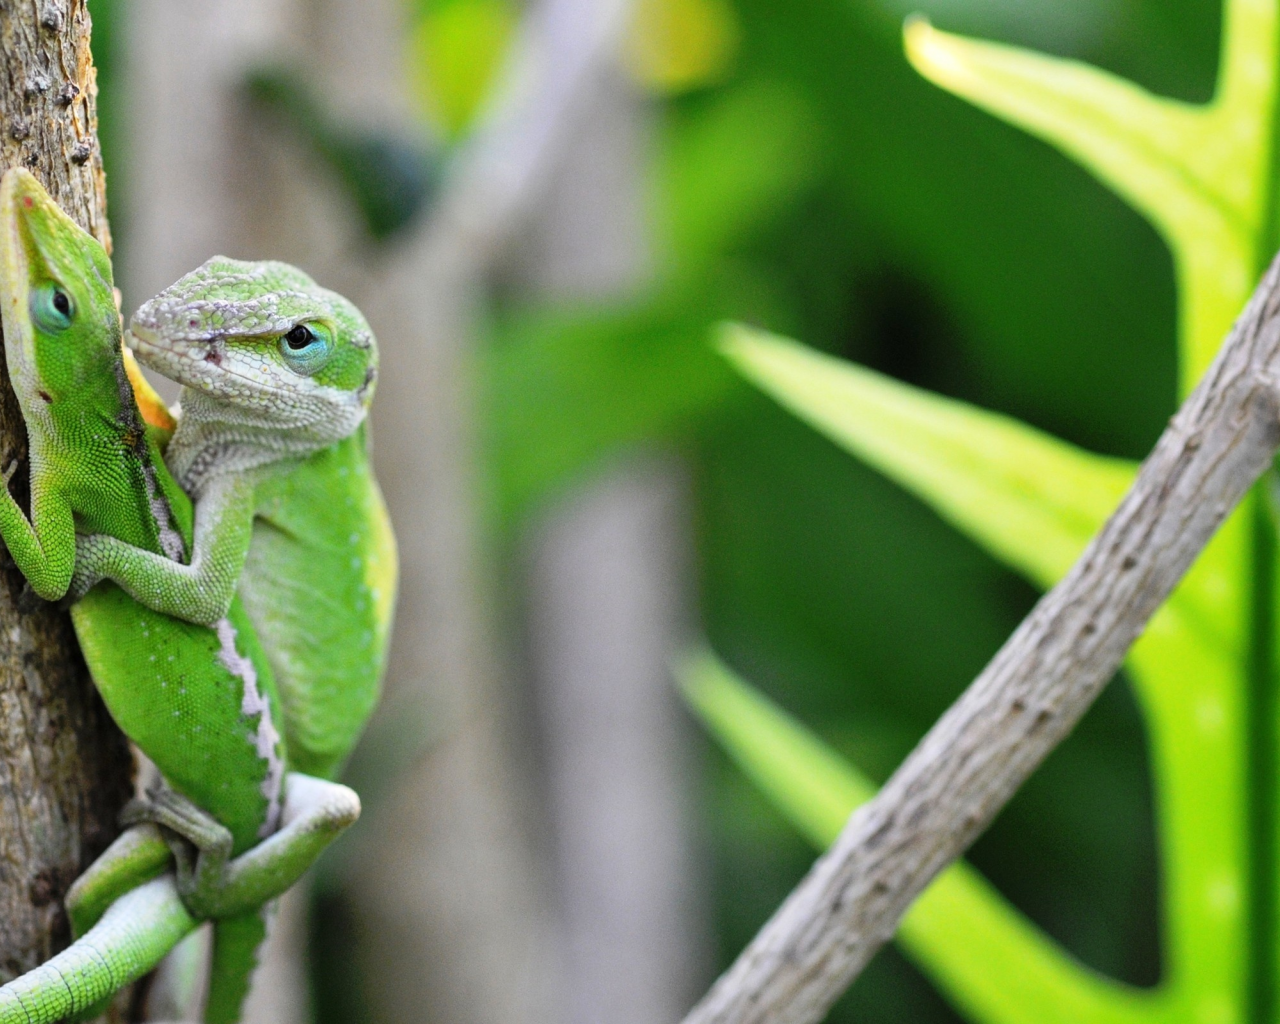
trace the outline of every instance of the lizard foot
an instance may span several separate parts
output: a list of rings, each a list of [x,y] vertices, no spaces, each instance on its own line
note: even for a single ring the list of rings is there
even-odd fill
[[[180,794],[166,787],[158,787],[149,791],[145,800],[131,800],[120,814],[121,824],[128,825],[150,822],[160,825],[173,852],[177,867],[177,888],[185,906],[195,916],[205,918],[216,916],[217,894],[224,887],[226,867],[231,855],[233,840],[231,832],[211,815]]]

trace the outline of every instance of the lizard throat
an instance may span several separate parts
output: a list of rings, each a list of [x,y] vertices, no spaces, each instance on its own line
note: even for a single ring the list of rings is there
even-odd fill
[[[366,409],[356,401],[344,406],[326,405],[322,415],[290,424],[282,424],[272,419],[263,419],[251,411],[212,398],[191,388],[184,388],[181,399],[182,416],[166,452],[166,462],[184,490],[198,499],[209,479],[227,472],[244,472],[285,459],[302,458],[339,442],[354,432],[364,420]]]

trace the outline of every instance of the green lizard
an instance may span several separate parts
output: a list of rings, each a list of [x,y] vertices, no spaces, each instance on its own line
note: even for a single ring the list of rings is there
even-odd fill
[[[322,778],[336,775],[376,702],[385,659],[396,586],[396,551],[385,506],[369,465],[364,419],[376,378],[376,349],[367,324],[353,305],[288,264],[213,258],[146,303],[133,315],[127,339],[140,361],[184,386],[180,399],[182,414],[164,457],[184,490],[195,500],[195,543],[189,566],[138,548],[119,536],[95,535],[78,538],[73,593],[82,593],[101,578],[111,579],[146,606],[195,622],[212,622],[225,613],[237,589],[266,649],[280,689],[291,765]]]
[[[49,963],[0,990],[0,1022],[44,1022],[79,1013],[150,966],[200,916],[218,917],[207,1021],[236,1021],[263,928],[260,906],[292,883],[331,838],[358,815],[358,799],[346,788],[285,771],[285,745],[272,723],[279,720],[270,666],[238,601],[211,627],[184,622],[141,606],[112,584],[92,588],[72,609],[73,622],[95,681],[118,724],[158,766],[170,787],[133,812],[135,820],[155,820],[199,847],[194,860],[177,840],[178,879],[156,878],[168,865],[170,835],[147,825],[125,834],[72,890],[68,902],[74,925],[89,933]],[[28,426],[32,493],[30,521],[5,488],[0,495],[0,535],[37,594],[57,600],[67,588],[74,565],[75,530],[108,534],[165,557],[180,558],[192,545],[192,508],[158,457],[155,435],[144,430],[125,372],[107,258],[101,247],[61,212],[29,173],[12,169],[0,182],[0,303],[8,368]]]

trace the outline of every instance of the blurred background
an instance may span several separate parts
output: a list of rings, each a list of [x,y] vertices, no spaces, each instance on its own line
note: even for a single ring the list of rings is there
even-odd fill
[[[739,381],[710,346],[715,323],[730,318],[764,326],[930,389],[1003,411],[1096,451],[1141,458],[1174,408],[1174,288],[1169,253],[1142,219],[1062,155],[920,80],[901,56],[902,17],[923,10],[941,27],[1087,60],[1162,94],[1203,102],[1214,83],[1221,6],[1200,0],[528,0],[91,0],[117,272],[126,311],[213,254],[291,260],[362,306],[382,344],[383,371],[373,417],[376,462],[402,547],[402,589],[385,701],[347,772],[367,812],[285,907],[253,1009],[254,1021],[653,1024],[675,1022],[805,873],[813,852],[695,726],[670,680],[669,658],[700,639],[877,780],[886,776],[1031,607],[1035,592],[915,501]],[[1141,985],[1158,980],[1155,855],[1144,731],[1122,679],[978,842],[971,859],[1008,897],[1091,967]],[[898,952],[886,948],[830,1020],[948,1022],[958,1019]]]

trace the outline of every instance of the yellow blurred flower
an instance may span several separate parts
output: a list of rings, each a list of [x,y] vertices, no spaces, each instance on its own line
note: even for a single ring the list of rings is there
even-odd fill
[[[739,42],[740,30],[729,0],[637,0],[635,15],[626,50],[627,64],[638,80],[651,89],[669,93],[681,92],[716,82],[724,78],[732,64]]]

